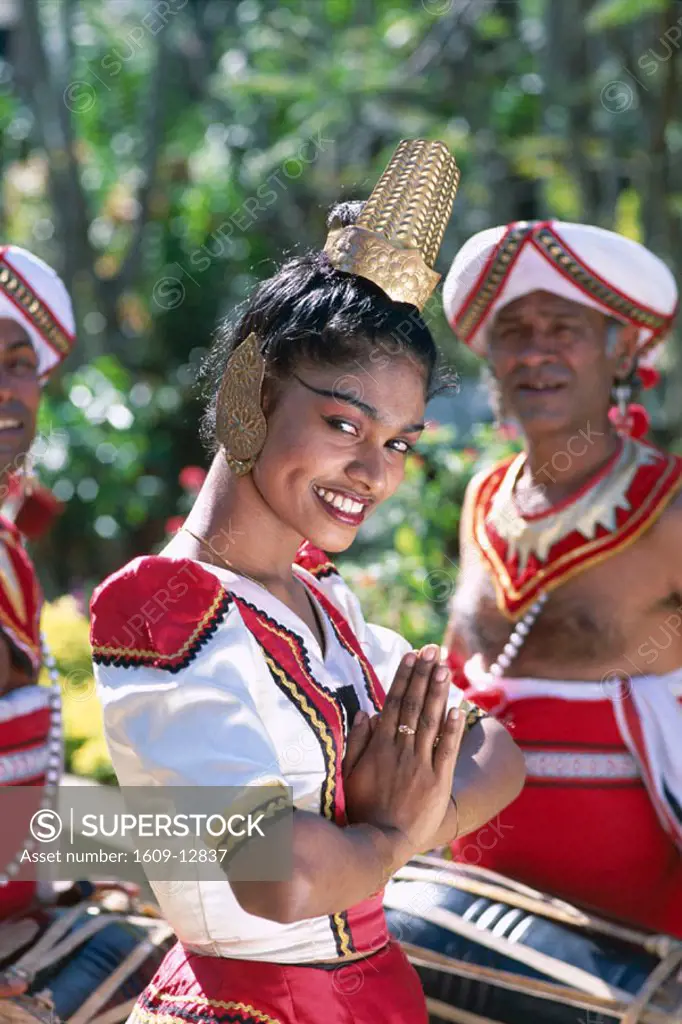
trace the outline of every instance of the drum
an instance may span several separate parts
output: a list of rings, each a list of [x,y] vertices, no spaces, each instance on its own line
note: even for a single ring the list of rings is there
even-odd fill
[[[682,1020],[682,942],[664,935],[650,935],[589,915],[570,905],[487,870],[430,856],[416,858],[396,874],[385,890],[385,906],[389,928],[421,976],[432,1024],[617,1024],[680,1024]]]
[[[11,946],[13,928],[17,930],[17,942],[22,943],[22,932],[30,921],[38,925],[33,941],[22,949],[15,948],[16,955],[2,965],[6,980],[23,979],[29,984],[26,994],[0,1000],[0,1024],[57,1024],[61,1021],[73,1024],[119,1024],[127,1019],[140,993],[152,978],[166,953],[175,941],[172,931],[156,914],[152,908],[142,908],[136,913],[116,913],[100,903],[82,902],[70,908],[0,926],[0,949],[4,936]]]

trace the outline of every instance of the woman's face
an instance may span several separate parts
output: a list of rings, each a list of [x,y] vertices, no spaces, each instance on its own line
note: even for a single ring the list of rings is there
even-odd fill
[[[260,494],[278,518],[312,543],[330,553],[344,550],[351,544],[361,523],[378,504],[393,494],[403,478],[406,458],[422,432],[425,407],[425,369],[410,355],[402,355],[380,364],[342,369],[300,365],[290,380],[277,386],[276,397],[265,404],[268,427],[267,440],[253,471],[253,480]]]

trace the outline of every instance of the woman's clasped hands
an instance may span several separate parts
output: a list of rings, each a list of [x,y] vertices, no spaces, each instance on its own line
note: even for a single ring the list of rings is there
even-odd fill
[[[344,765],[344,785],[347,817],[351,824],[363,823],[400,832],[413,853],[429,848],[429,841],[437,832],[448,809],[456,764],[465,728],[465,714],[454,708],[445,713],[451,685],[449,669],[439,662],[440,647],[430,644],[419,652],[410,652],[403,657],[381,712],[372,718],[362,712],[358,713],[349,734]]]

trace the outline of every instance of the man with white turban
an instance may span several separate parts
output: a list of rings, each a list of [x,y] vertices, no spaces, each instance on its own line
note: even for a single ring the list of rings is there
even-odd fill
[[[76,336],[71,300],[61,280],[43,261],[15,245],[0,246],[0,496],[16,506],[22,503],[22,475],[34,437],[42,386],[71,349]],[[43,662],[40,627],[42,596],[33,564],[24,548],[22,534],[13,521],[3,514],[0,518],[0,779],[4,785],[35,785],[52,794],[56,790],[62,753],[59,690],[38,685],[38,675]],[[30,866],[22,868],[16,858],[0,865],[0,920],[29,908],[37,889]],[[8,987],[0,978],[0,996]],[[5,932],[0,933],[6,945]]]
[[[27,522],[25,486],[30,479],[23,474],[34,437],[42,387],[74,347],[75,324],[71,298],[57,274],[39,258],[15,245],[0,246],[0,499],[7,499],[0,517],[0,785],[35,787],[37,802],[46,806],[56,798],[63,758],[59,680],[55,676],[52,688],[37,684],[41,668],[52,661],[42,645],[40,623],[42,595],[35,569],[24,546]],[[39,933],[38,918],[25,913],[35,907],[36,897],[44,906],[54,902],[69,904],[108,889],[124,887],[130,892],[137,888],[108,882],[79,882],[59,893],[48,883],[36,886],[35,865],[21,859],[21,852],[32,848],[29,833],[13,834],[23,823],[3,820],[3,853],[11,849],[12,859],[0,861],[0,958],[3,964]],[[24,992],[33,980],[29,973],[10,968],[0,973],[0,1000]],[[105,973],[110,970],[108,957],[102,953]],[[35,526],[36,509],[30,515]]]
[[[492,849],[481,846],[479,864],[608,915],[682,937],[682,459],[641,440],[648,426],[643,408],[630,404],[633,387],[655,384],[654,354],[673,323],[678,301],[676,282],[664,262],[637,242],[594,226],[551,221],[514,224],[478,233],[460,250],[445,281],[443,306],[457,337],[487,362],[500,414],[518,424],[524,451],[476,475],[466,493],[461,526],[461,572],[446,639],[467,697],[504,720],[526,757],[527,781],[523,793],[504,814],[506,829]]]

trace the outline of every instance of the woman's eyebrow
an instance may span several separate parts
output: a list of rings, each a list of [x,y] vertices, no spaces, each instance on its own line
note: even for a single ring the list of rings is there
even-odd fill
[[[311,385],[302,380],[296,373],[292,375],[306,388],[312,392],[323,397],[330,397],[340,401],[345,402],[354,406],[363,412],[371,419],[375,421],[380,420],[378,412],[374,407],[360,399],[352,393],[337,389],[330,389],[318,388]]]
[[[294,373],[293,375],[299,383],[312,392],[323,397],[330,397],[349,404],[359,409],[375,422],[384,422],[375,407],[363,401],[352,393],[336,389],[317,388],[307,383]],[[424,422],[419,422],[401,427],[399,432],[406,433],[414,433],[421,432],[424,428]]]

